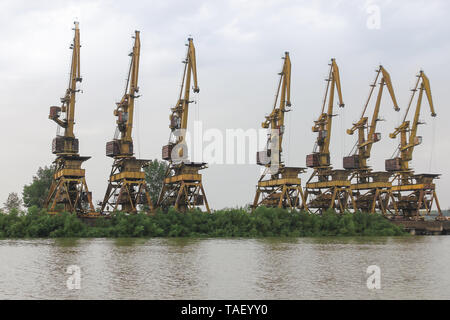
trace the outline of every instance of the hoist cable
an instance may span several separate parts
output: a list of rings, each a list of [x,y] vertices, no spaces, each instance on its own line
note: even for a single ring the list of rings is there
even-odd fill
[[[432,134],[431,149],[429,163],[429,172],[431,172],[432,165],[433,155],[435,151],[435,145],[436,127],[436,120],[434,117],[432,120]]]
[[[140,137],[140,110],[138,101],[135,99],[134,103],[136,118],[136,132],[137,138],[136,138],[138,146],[138,154],[139,158],[141,157],[140,142],[141,142]]]
[[[341,133],[344,132],[345,132],[345,108],[342,108],[341,123],[340,127],[341,137],[341,158],[343,158],[345,153],[345,135]]]
[[[289,164],[290,160],[290,158],[291,148],[290,150],[291,142],[291,123],[292,117],[290,116],[288,116],[289,127],[288,138],[288,151],[287,149],[288,153],[287,161]]]

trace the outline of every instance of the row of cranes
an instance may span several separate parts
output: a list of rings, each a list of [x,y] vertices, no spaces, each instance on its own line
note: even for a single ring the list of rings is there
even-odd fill
[[[262,206],[308,210],[313,213],[321,213],[329,209],[339,212],[358,210],[371,213],[379,212],[391,218],[422,219],[421,211],[430,214],[434,203],[438,212],[438,219],[444,219],[436,193],[434,180],[439,178],[440,174],[416,174],[409,166],[415,146],[419,145],[423,139],[417,135],[418,126],[422,124],[419,120],[424,93],[427,98],[432,117],[436,116],[432,98],[429,80],[423,71],[420,71],[402,122],[389,137],[394,139],[400,136],[400,140],[395,158],[385,160],[385,171],[374,171],[366,162],[371,156],[373,144],[381,140],[381,134],[376,131],[384,88],[387,87],[395,112],[400,110],[396,98],[390,75],[382,65],[378,67],[374,81],[370,85],[369,96],[365,104],[360,118],[346,133],[353,136],[356,131],[358,137],[354,153],[343,158],[343,169],[333,169],[330,162],[330,145],[336,93],[339,107],[344,108],[339,69],[335,59],[331,59],[326,88],[320,114],[311,130],[318,135],[312,153],[306,156],[306,167],[314,169],[303,190],[299,176],[307,170],[302,167],[287,167],[282,162],[282,142],[285,129],[284,120],[285,113],[290,111],[291,104],[290,96],[291,60],[286,51],[273,110],[261,126],[269,130],[266,150],[257,153],[257,165],[266,166],[258,182],[256,193],[252,207]],[[371,120],[366,114],[377,86],[378,90]],[[408,116],[418,92],[413,121],[411,125]]]
[[[400,142],[397,156],[386,161],[385,171],[373,171],[366,161],[371,157],[372,146],[382,138],[376,131],[384,87],[387,87],[395,111],[399,111],[390,75],[381,65],[378,69],[360,118],[346,134],[352,135],[357,131],[358,137],[355,153],[343,158],[343,169],[333,169],[330,162],[330,145],[336,93],[339,107],[344,108],[339,69],[335,59],[331,60],[321,112],[312,129],[318,135],[312,153],[306,157],[306,166],[314,170],[303,189],[299,175],[307,171],[305,167],[286,167],[282,160],[285,113],[291,110],[290,88],[291,84],[291,60],[287,51],[283,58],[283,63],[272,112],[265,119],[261,126],[269,131],[265,150],[257,153],[257,164],[265,167],[259,180],[252,208],[261,206],[308,210],[313,213],[320,213],[331,208],[339,212],[350,211],[379,212],[388,216],[418,219],[422,210],[429,214],[435,202],[441,220],[443,219],[435,189],[434,181],[440,174],[415,174],[408,164],[412,159],[414,147],[421,143],[421,138],[417,133],[422,102],[424,92],[427,97],[432,117],[436,116],[434,109],[429,81],[424,72],[420,72],[402,123],[389,136],[393,139],[400,135]],[[124,94],[114,109],[117,127],[114,139],[106,143],[106,156],[114,158],[106,192],[99,212],[95,211],[82,164],[91,157],[79,156],[79,143],[74,134],[76,94],[80,91],[76,85],[82,81],[80,74],[80,33],[79,24],[75,22],[69,85],[60,106],[51,106],[49,118],[65,131],[54,138],[51,151],[56,155],[54,176],[44,207],[51,213],[62,211],[75,212],[82,217],[95,217],[118,210],[134,214],[144,207],[149,213],[158,208],[165,210],[171,207],[182,212],[203,206],[210,213],[200,171],[208,167],[206,163],[189,161],[186,140],[191,90],[195,93],[200,91],[198,84],[195,49],[192,38],[188,40],[181,87],[177,102],[171,109],[169,143],[162,148],[162,158],[169,163],[158,199],[151,199],[145,177],[144,169],[151,161],[134,157],[132,133],[135,99],[139,98],[138,76],[141,44],[139,31],[135,31],[131,61]],[[366,113],[377,86],[378,91],[372,117],[370,121]],[[406,119],[418,91],[413,125]]]
[[[130,55],[131,59],[124,95],[113,111],[117,125],[114,139],[106,143],[106,156],[114,159],[106,192],[99,212],[95,211],[92,201],[92,195],[87,186],[85,175],[85,170],[81,168],[82,163],[90,158],[79,156],[78,139],[73,135],[76,94],[80,91],[77,87],[77,83],[82,81],[80,74],[80,34],[79,23],[75,21],[74,38],[71,46],[72,56],[69,85],[65,97],[61,99],[62,106],[51,106],[49,118],[57,123],[59,127],[64,128],[64,133],[54,137],[52,152],[56,155],[55,168],[52,184],[44,205],[48,212],[54,214],[60,211],[75,212],[81,217],[95,217],[117,211],[136,213],[141,208],[152,213],[155,209],[146,182],[144,169],[151,161],[134,157],[132,132],[135,99],[139,98],[138,76],[141,44],[139,31],[135,31],[133,49]],[[168,145],[163,147],[163,158],[170,162],[164,180],[162,190],[156,202],[156,206],[164,209],[173,206],[182,212],[204,204],[207,211],[210,211],[202,183],[202,176],[198,171],[207,167],[205,163],[188,162],[185,140],[190,100],[191,78],[194,82],[193,91],[198,92],[195,50],[191,37],[187,43],[188,49],[184,64],[183,82],[177,104],[171,110],[170,124],[171,134]]]

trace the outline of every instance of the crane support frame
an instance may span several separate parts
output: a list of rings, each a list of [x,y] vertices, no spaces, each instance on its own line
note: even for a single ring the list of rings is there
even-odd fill
[[[264,180],[260,180],[258,183],[256,192],[252,207],[253,210],[260,206],[289,209],[299,209],[303,208],[305,201],[305,195],[301,183],[301,179],[298,177],[300,173],[304,172],[304,168],[288,167],[282,167],[276,175],[272,175],[270,179]]]
[[[154,208],[152,202],[145,179],[145,174],[142,170],[150,161],[148,160],[136,159],[132,157],[128,157],[124,158],[119,158],[115,159],[111,170],[109,182],[102,205],[102,212],[107,213],[118,211],[123,211],[129,213],[136,213],[140,210],[139,205],[148,207],[149,212],[153,212]]]

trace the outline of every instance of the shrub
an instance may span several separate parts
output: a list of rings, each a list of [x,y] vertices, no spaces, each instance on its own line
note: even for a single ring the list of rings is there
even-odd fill
[[[74,214],[64,213],[56,215],[50,215],[36,206],[31,206],[26,214],[13,209],[8,215],[0,211],[0,238],[71,237],[285,237],[324,236],[393,236],[406,234],[403,230],[378,214],[354,213],[337,214],[330,210],[320,216],[303,212],[261,207],[250,213],[243,209],[233,209],[217,210],[210,214],[203,213],[197,210],[185,213],[179,213],[172,209],[165,213],[159,211],[152,215],[141,213],[131,215],[121,212],[114,213],[108,218],[99,218],[92,223],[86,224]]]

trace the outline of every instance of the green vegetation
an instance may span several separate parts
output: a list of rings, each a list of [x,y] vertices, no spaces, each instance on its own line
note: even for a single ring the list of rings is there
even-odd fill
[[[336,214],[332,211],[319,216],[303,212],[289,211],[281,209],[258,208],[253,214],[241,209],[234,209],[220,210],[210,214],[194,211],[183,214],[172,210],[167,213],[159,212],[152,216],[148,216],[142,213],[133,215],[117,212],[108,219],[102,218],[90,221],[93,223],[85,223],[72,214],[65,213],[52,216],[34,206],[29,208],[27,213],[20,212],[16,209],[11,210],[8,215],[0,212],[0,238],[71,237],[295,237],[344,236],[390,236],[405,235],[401,228],[392,224],[379,215],[359,213]]]
[[[20,210],[22,203],[22,201],[17,193],[13,192],[12,192],[10,193],[9,193],[8,197],[5,203],[4,204],[4,210],[9,212],[10,211],[14,209],[19,210]]]
[[[157,199],[158,201],[159,194],[161,190],[168,166],[166,162],[155,159],[149,163],[149,165],[144,168],[146,182],[153,205],[156,205]]]
[[[45,166],[44,168],[40,167],[37,172],[36,176],[33,176],[33,182],[29,185],[25,185],[22,192],[24,206],[28,208],[33,206],[42,207],[45,200],[48,194],[51,184],[53,176],[54,170],[54,166],[52,165],[49,167]]]

